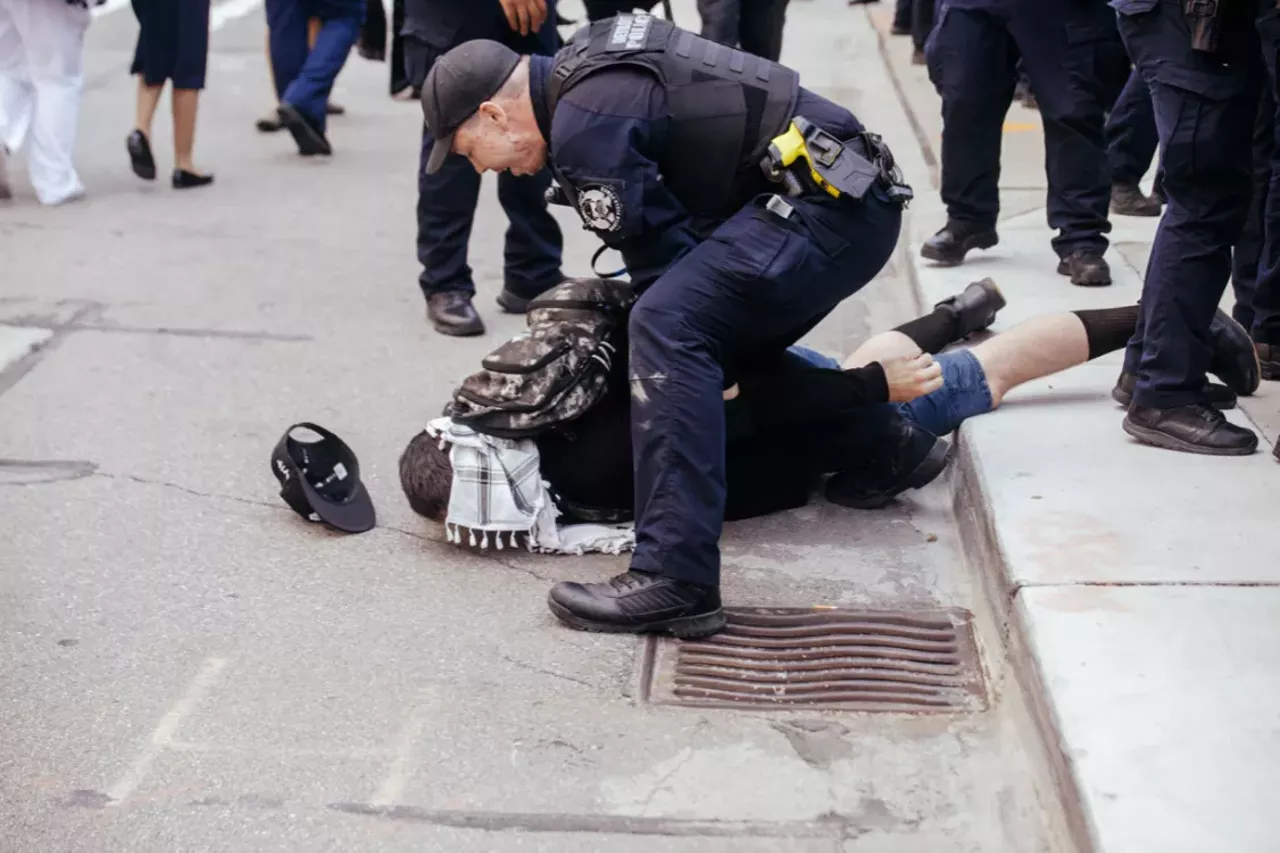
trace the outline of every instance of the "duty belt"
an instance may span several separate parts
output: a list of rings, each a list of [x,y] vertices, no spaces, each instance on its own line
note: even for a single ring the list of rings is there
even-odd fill
[[[864,131],[851,140],[843,142],[801,116],[795,116],[785,132],[772,139],[760,165],[766,176],[772,181],[782,184],[788,195],[794,197],[822,191],[833,197],[861,200],[875,183],[882,186],[891,200],[905,208],[913,197],[912,189],[904,181],[890,151],[878,135]]]

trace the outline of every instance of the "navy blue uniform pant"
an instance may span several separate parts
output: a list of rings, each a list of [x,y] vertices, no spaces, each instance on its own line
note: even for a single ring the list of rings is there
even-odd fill
[[[780,59],[787,0],[698,0],[697,6],[702,23],[700,35],[709,39],[773,61]]]
[[[632,433],[635,474],[636,541],[631,567],[697,583],[719,584],[719,543],[725,507],[725,407],[722,399],[723,365],[770,347],[780,352],[880,272],[896,244],[901,226],[901,210],[874,192],[858,203],[831,199],[789,199],[793,212],[785,218],[765,208],[765,196],[744,207],[671,267],[640,296],[629,318]]]
[[[1269,79],[1270,99],[1273,107],[1271,137],[1267,140],[1262,130],[1262,143],[1271,142],[1267,173],[1268,187],[1261,202],[1264,224],[1264,236],[1258,264],[1256,290],[1249,296],[1251,316],[1247,325],[1254,340],[1280,346],[1280,111],[1273,106],[1280,103],[1280,11],[1273,8],[1264,11],[1257,25],[1262,44],[1262,51]],[[1255,170],[1255,180],[1260,179],[1260,172]],[[1255,154],[1259,151],[1255,135]]]
[[[1105,129],[1111,182],[1137,185],[1151,166],[1159,141],[1149,88],[1141,73],[1135,67],[1129,75],[1107,119]]]
[[[424,165],[435,140],[424,124],[418,169],[417,251],[422,270],[418,280],[425,296],[452,290],[474,295],[475,289],[467,254],[482,179],[466,158],[450,153],[437,173],[426,175]],[[497,175],[498,197],[509,221],[504,248],[504,287],[525,299],[534,297],[563,280],[560,269],[563,240],[559,226],[547,208],[544,194],[551,184],[551,174],[545,169],[532,176],[518,176],[506,173]],[[558,46],[554,3],[548,3],[547,20],[538,32],[525,37],[512,30],[497,3],[476,9],[483,21],[472,21],[456,35],[458,43],[480,37],[502,42],[520,54],[553,55]],[[416,69],[410,76],[423,80],[433,64],[448,48],[416,43],[410,65]]]
[[[1205,402],[1205,375],[1210,359],[1208,329],[1231,272],[1232,250],[1241,233],[1250,201],[1252,135],[1263,73],[1253,24],[1224,30],[1221,40],[1233,50],[1217,56],[1192,52],[1188,25],[1179,0],[1131,0],[1120,12],[1120,28],[1131,57],[1149,84],[1163,156],[1164,186],[1168,201],[1153,243],[1141,298],[1141,313],[1136,331],[1125,352],[1125,370],[1139,375],[1132,402],[1136,405],[1163,408]]]
[[[326,126],[327,103],[334,83],[356,41],[365,12],[365,0],[266,0],[266,12],[269,30],[269,46],[277,96],[280,101],[291,105],[314,122],[323,133]],[[314,46],[308,49],[308,20],[314,17],[323,21]]]
[[[1233,254],[1232,277],[1235,299],[1232,315],[1241,325],[1251,330],[1257,320],[1255,303],[1263,307],[1263,313],[1274,314],[1274,309],[1267,311],[1267,303],[1273,301],[1274,286],[1270,282],[1266,290],[1260,290],[1258,286],[1266,229],[1266,212],[1270,191],[1272,164],[1274,155],[1275,105],[1269,85],[1264,85],[1259,100],[1253,134],[1252,171],[1252,188],[1248,212]],[[1272,317],[1270,325],[1274,325],[1276,318]]]
[[[943,101],[941,192],[950,220],[994,228],[998,216],[1000,160],[1003,123],[1013,96],[1019,57],[1036,97],[1044,126],[1048,188],[1047,209],[1048,224],[1060,233],[1051,242],[1061,258],[1078,249],[1106,250],[1111,177],[1107,174],[1102,91],[1108,47],[1105,8],[1056,2],[995,4],[983,9],[957,7],[944,2],[926,51],[929,74]]]

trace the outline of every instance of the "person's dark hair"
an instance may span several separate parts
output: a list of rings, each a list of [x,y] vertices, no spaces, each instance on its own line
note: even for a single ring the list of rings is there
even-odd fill
[[[402,488],[414,512],[434,521],[445,522],[451,490],[453,472],[448,453],[448,445],[443,449],[439,448],[440,438],[434,438],[423,431],[412,439],[400,457],[399,469]]]

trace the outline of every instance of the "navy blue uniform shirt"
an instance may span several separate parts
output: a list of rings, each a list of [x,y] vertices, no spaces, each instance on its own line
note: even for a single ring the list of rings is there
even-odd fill
[[[666,137],[670,116],[664,89],[654,74],[628,66],[599,70],[569,89],[557,103],[553,124],[548,125],[543,96],[552,58],[532,56],[530,68],[531,93],[540,129],[549,146],[549,157],[556,179],[570,182],[579,194],[580,204],[599,214],[587,216],[589,227],[611,248],[620,251],[633,283],[644,288],[709,234],[703,226],[695,230],[685,203],[664,184],[658,163],[666,156]],[[801,87],[795,112],[842,140],[850,139],[864,130],[863,126],[848,110]],[[780,191],[757,169],[747,170],[735,184],[726,209],[730,215],[756,195]]]

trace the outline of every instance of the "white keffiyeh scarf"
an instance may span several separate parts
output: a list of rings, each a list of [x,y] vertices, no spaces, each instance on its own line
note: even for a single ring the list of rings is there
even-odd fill
[[[541,476],[539,452],[531,439],[512,440],[481,434],[444,416],[427,423],[426,432],[449,446],[453,477],[446,523],[447,538],[453,543],[463,545],[463,529],[467,530],[469,545],[488,549],[490,534],[494,534],[494,548],[517,547],[516,534],[526,534],[528,550],[543,553],[580,554],[591,552],[618,554],[634,548],[634,531],[631,525],[612,526],[595,524],[557,525],[559,513]]]

